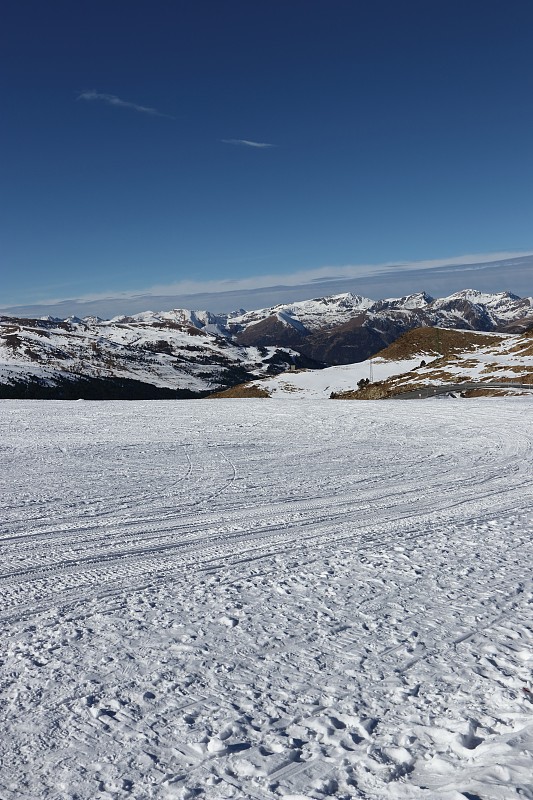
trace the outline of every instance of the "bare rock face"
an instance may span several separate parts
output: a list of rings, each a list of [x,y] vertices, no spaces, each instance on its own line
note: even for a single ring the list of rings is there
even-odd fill
[[[302,342],[310,335],[308,330],[303,327],[296,327],[282,323],[277,316],[270,316],[245,328],[243,331],[235,335],[235,341],[239,344],[245,346],[261,346],[294,347],[300,350]]]

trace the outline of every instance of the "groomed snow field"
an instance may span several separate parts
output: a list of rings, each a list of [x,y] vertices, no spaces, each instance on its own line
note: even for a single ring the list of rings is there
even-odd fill
[[[182,798],[429,800],[506,800],[533,797],[533,468],[532,398],[393,402],[219,400],[130,403],[7,401],[0,402],[0,450],[2,458],[0,717],[0,800],[132,800]]]

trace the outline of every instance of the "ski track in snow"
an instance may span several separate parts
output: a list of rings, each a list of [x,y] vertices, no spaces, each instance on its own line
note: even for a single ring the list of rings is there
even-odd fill
[[[127,403],[88,403],[5,401],[0,402],[2,522],[0,528],[0,618],[3,632],[0,659],[0,800],[64,800],[176,798],[324,798],[494,800],[533,796],[533,693],[533,662],[532,507],[533,403],[532,399],[344,403],[236,400]]]

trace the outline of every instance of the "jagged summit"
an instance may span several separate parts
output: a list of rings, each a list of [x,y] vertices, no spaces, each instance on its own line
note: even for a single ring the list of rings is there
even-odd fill
[[[403,310],[424,309],[434,302],[434,298],[425,292],[411,294],[398,298],[390,298],[378,301],[372,304],[369,310],[375,312],[388,309]]]
[[[507,291],[503,291],[498,293],[485,293],[478,290],[470,289],[464,289],[466,290],[461,290],[449,296],[450,299],[460,298],[476,303],[485,305],[499,303],[503,301],[516,301],[521,299],[520,297]]]

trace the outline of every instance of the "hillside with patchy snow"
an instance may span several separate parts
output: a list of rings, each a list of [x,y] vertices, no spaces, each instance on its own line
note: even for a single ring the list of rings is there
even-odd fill
[[[156,316],[150,313],[136,318],[119,318],[108,322],[100,320],[14,320],[4,317],[0,322],[0,397],[13,397],[111,399],[143,399],[196,397],[256,377],[285,369],[293,363],[314,363],[287,349],[243,347],[195,325],[175,314]]]

